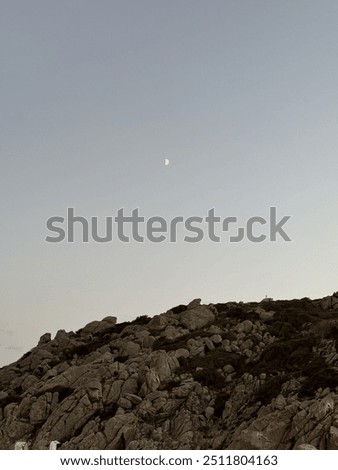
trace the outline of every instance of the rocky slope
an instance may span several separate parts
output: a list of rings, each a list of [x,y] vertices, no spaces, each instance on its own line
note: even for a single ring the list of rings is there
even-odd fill
[[[16,441],[27,441],[30,449],[46,449],[52,440],[60,441],[60,449],[295,449],[313,446],[318,449],[338,449],[338,293],[323,299],[311,300],[274,301],[267,299],[259,303],[224,303],[204,305],[197,299],[186,306],[180,305],[152,318],[140,317],[131,322],[116,323],[116,317],[108,317],[100,321],[93,321],[77,332],[58,331],[54,339],[47,333],[42,336],[37,346],[16,362],[0,369],[0,449],[13,449]]]

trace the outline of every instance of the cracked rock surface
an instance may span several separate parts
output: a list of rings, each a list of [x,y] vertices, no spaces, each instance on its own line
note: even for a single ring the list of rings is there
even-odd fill
[[[115,316],[93,321],[76,332],[58,331],[53,340],[48,332],[42,335],[37,346],[17,361],[0,369],[0,449],[14,449],[16,441],[26,441],[30,449],[47,449],[51,440],[60,441],[59,449],[238,449],[338,449],[338,293],[321,299],[267,300],[257,303],[231,302],[203,305],[198,298],[186,305],[180,305],[153,317],[141,316],[130,322],[118,323]]]

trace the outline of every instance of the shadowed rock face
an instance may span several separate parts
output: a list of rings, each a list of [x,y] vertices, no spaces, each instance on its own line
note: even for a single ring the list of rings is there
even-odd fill
[[[0,449],[12,449],[21,442],[31,449],[47,449],[51,441],[58,441],[61,449],[338,449],[338,298],[336,294],[317,300],[308,299],[277,301],[266,299],[260,303],[229,302],[203,305],[198,298],[186,305],[180,305],[152,318],[142,316],[131,322],[116,323],[116,317],[107,317],[100,321],[92,321],[76,333],[60,330],[53,340],[48,332],[41,336],[39,344],[16,362],[0,369]]]

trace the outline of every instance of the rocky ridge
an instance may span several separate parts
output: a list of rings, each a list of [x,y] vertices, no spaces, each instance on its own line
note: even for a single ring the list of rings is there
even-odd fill
[[[305,448],[338,449],[338,292],[322,299],[278,300],[267,299],[258,303],[232,302],[204,305],[197,298],[187,305],[180,305],[153,317],[141,316],[130,322],[117,323],[114,316],[91,322],[77,332],[58,331],[54,338],[47,332],[41,337],[38,345],[14,363],[0,369],[0,449],[14,449],[16,441],[25,441],[30,449],[47,449],[51,441],[60,441],[59,449],[297,449]]]

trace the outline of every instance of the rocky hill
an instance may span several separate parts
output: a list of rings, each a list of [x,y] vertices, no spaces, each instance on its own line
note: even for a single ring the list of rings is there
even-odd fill
[[[318,449],[338,449],[338,293],[322,299],[278,300],[266,299],[259,303],[232,302],[204,305],[197,299],[186,305],[180,305],[152,318],[141,316],[130,322],[117,323],[114,316],[91,322],[77,332],[58,331],[54,339],[47,333],[41,337],[38,345],[16,362],[0,369],[0,449],[13,449],[17,441],[26,441],[29,449],[47,449],[52,440],[60,441],[59,449],[297,449],[312,446]]]

